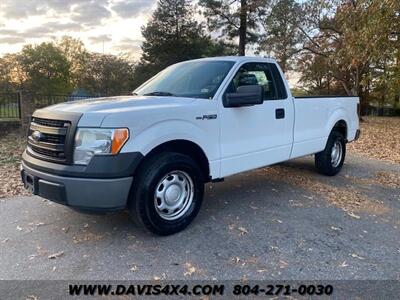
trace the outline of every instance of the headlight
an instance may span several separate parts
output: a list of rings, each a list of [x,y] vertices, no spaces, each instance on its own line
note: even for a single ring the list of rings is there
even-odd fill
[[[97,154],[107,155],[107,154],[111,155],[119,153],[119,152],[128,139],[129,137],[129,132],[127,128],[114,129],[86,128],[79,128],[76,133],[75,138],[74,160],[74,164],[87,165],[93,156]]]

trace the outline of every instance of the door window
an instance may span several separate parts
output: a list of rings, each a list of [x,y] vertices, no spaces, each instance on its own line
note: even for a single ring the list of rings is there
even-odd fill
[[[283,99],[287,98],[285,88],[281,77],[278,70],[274,64],[266,63],[247,63],[242,65],[229,85],[225,93],[235,93],[238,87],[248,85],[260,85],[263,90],[263,100],[270,100]]]

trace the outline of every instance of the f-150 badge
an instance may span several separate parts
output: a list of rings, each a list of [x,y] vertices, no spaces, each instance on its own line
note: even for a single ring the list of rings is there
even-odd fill
[[[211,114],[209,115],[205,115],[196,117],[196,120],[208,120],[217,119],[217,114]]]

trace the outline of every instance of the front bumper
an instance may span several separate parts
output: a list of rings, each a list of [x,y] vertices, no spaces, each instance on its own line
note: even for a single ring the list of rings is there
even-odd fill
[[[96,178],[72,177],[60,176],[42,172],[29,167],[22,161],[21,170],[21,175],[25,187],[31,190],[34,194],[58,203],[66,205],[78,209],[92,211],[110,211],[122,209],[126,207],[127,201],[132,183],[133,177],[114,178],[110,179]]]

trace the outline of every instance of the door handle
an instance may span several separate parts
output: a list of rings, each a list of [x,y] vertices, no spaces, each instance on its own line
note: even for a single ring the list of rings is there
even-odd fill
[[[275,114],[276,119],[284,119],[285,117],[285,110],[282,108],[278,108],[280,109],[276,109]]]

